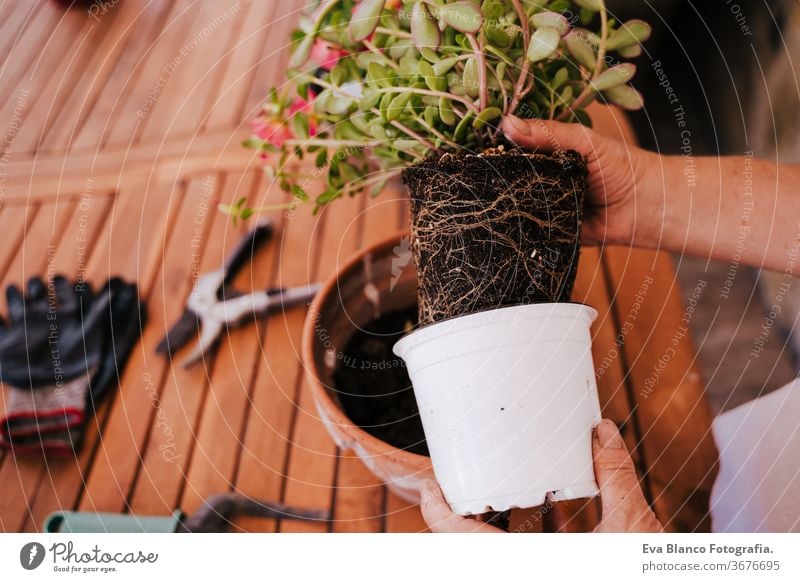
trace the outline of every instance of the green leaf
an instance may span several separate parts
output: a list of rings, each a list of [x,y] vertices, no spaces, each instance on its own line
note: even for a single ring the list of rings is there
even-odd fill
[[[466,33],[475,33],[480,30],[483,20],[483,16],[479,8],[471,2],[467,1],[461,1],[444,5],[439,10],[439,17],[449,26],[459,31]]]
[[[361,101],[359,103],[359,109],[362,111],[368,111],[377,105],[380,100],[381,96],[377,89],[368,86],[364,88]]]
[[[558,100],[557,105],[562,106],[568,106],[572,102],[573,94],[573,88],[571,85],[567,85],[560,94]]]
[[[463,81],[462,82],[467,94],[472,97],[477,97],[480,92],[480,86],[478,68],[478,63],[476,57],[471,57],[466,61],[462,77]]]
[[[396,120],[401,114],[412,95],[410,92],[405,92],[397,95],[393,98],[387,110],[386,116],[388,121]]]
[[[376,62],[370,62],[368,65],[366,79],[367,83],[380,87],[388,86],[388,69]]]
[[[458,61],[458,57],[450,57],[441,60],[433,64],[433,68],[434,74],[438,76],[442,76],[448,73]]]
[[[419,63],[427,61],[421,61],[413,57],[406,55],[400,59],[399,64],[399,71],[403,76],[412,77],[416,75],[419,67]]]
[[[502,114],[502,110],[496,107],[490,107],[478,113],[480,114],[474,119],[472,124],[474,129],[480,129],[486,125],[489,122],[501,116]]]
[[[550,86],[554,91],[559,89],[569,78],[569,72],[566,67],[562,67],[554,74],[552,82]]]
[[[456,127],[454,134],[454,141],[460,142],[465,137],[466,133],[471,121],[474,114],[471,109],[461,120]]]
[[[612,51],[636,45],[646,41],[650,37],[652,30],[649,24],[641,20],[631,20],[624,23],[608,37],[606,45],[607,50]]]
[[[423,117],[426,123],[430,126],[434,126],[439,118],[438,108],[430,106],[425,108],[423,113]]]
[[[413,148],[420,144],[418,141],[413,139],[397,139],[392,142],[392,145],[400,151],[405,151]]]
[[[389,179],[385,179],[373,184],[369,188],[368,193],[370,197],[376,197],[381,194],[384,189],[385,189]]]
[[[388,111],[394,97],[392,93],[387,92],[382,96],[380,103],[380,108],[381,114],[384,119],[388,119]]]
[[[440,60],[439,56],[437,52],[427,47],[423,47],[425,48],[419,49],[421,56],[431,63],[435,63]]]
[[[302,202],[309,202],[309,197],[307,193],[303,188],[296,184],[291,186],[291,192],[293,196]]]
[[[311,52],[315,39],[314,35],[309,34],[304,37],[297,45],[287,65],[289,69],[299,68],[307,62],[310,57]]]
[[[415,3],[412,8],[410,25],[413,42],[419,51],[423,48],[438,49],[441,41],[441,33],[435,21],[429,12],[425,4],[421,1]]]
[[[457,117],[449,101],[444,97],[439,98],[439,116],[444,123],[451,126],[455,124],[457,120]]]
[[[486,38],[494,45],[504,47],[508,47],[511,43],[511,38],[507,32],[503,29],[495,26],[490,26],[485,29]]]
[[[506,8],[501,0],[485,0],[481,8],[481,11],[486,20],[497,20],[504,15]]]
[[[593,12],[598,12],[602,10],[603,6],[602,0],[574,0],[575,3],[582,8],[589,10]]]
[[[385,0],[361,0],[353,11],[349,25],[349,34],[352,41],[359,42],[369,37],[379,25],[381,13],[384,6]]]
[[[602,94],[608,101],[617,105],[626,110],[637,110],[642,108],[644,104],[642,96],[639,92],[628,85],[621,85],[605,91]]]
[[[565,36],[564,41],[567,49],[571,56],[581,65],[593,71],[596,65],[597,56],[589,38],[584,31],[574,30]]]
[[[614,66],[604,71],[593,80],[591,84],[594,91],[604,91],[625,84],[630,81],[635,73],[636,69],[635,65],[628,63],[624,63]]]
[[[309,137],[309,121],[307,115],[298,111],[290,118],[290,127],[295,137],[301,140],[307,140]]]
[[[565,35],[570,29],[569,21],[562,15],[556,12],[545,11],[543,12],[539,12],[533,15],[530,20],[532,25],[537,29],[545,27],[551,27],[556,28],[561,36]]]
[[[638,57],[642,54],[642,46],[639,44],[635,44],[628,47],[620,48],[616,50],[616,51],[620,57],[628,59],[634,59]]]
[[[332,115],[343,115],[349,112],[350,109],[354,102],[353,98],[347,95],[340,93],[329,96],[325,103],[325,111]]]
[[[318,168],[323,168],[327,164],[328,154],[327,149],[321,149],[318,153],[315,159],[315,166]]]
[[[546,26],[536,30],[531,37],[526,57],[531,62],[538,62],[550,56],[557,50],[561,37],[557,28]]]

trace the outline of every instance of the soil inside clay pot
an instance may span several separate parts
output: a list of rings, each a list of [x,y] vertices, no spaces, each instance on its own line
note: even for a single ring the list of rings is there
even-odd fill
[[[393,354],[392,347],[417,320],[417,306],[412,306],[405,309],[389,312],[356,331],[348,341],[337,362],[333,375],[334,384],[342,407],[349,419],[373,436],[393,446],[413,453],[428,456],[428,450],[412,386],[403,360]]]

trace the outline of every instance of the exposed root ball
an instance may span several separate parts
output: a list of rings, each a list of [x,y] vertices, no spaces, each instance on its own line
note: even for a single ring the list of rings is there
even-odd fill
[[[580,247],[581,210],[586,183],[587,170],[585,162],[577,152],[570,151],[549,155],[515,149],[505,152],[502,147],[477,154],[446,154],[437,159],[429,158],[403,171],[403,179],[411,195],[412,250],[418,267],[420,324],[426,324],[473,312],[505,306],[543,302],[568,301],[574,284]]]

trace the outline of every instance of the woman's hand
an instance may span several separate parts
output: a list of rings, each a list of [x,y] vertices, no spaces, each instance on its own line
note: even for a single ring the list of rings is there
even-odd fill
[[[594,431],[593,442],[594,468],[601,494],[602,518],[594,532],[662,532],[663,528],[647,503],[639,485],[633,462],[613,421],[603,420]],[[470,532],[487,533],[504,533],[500,529],[479,521],[452,513],[435,481],[425,480],[421,487],[421,505],[423,516],[428,526],[435,532],[466,533]]]
[[[637,204],[637,195],[655,186],[646,183],[651,165],[659,166],[658,156],[614,139],[603,136],[584,126],[553,121],[534,119],[524,120],[514,116],[507,116],[503,122],[502,129],[509,139],[520,146],[539,149],[549,152],[560,150],[575,150],[586,158],[589,170],[588,185],[588,197],[585,204],[586,213],[582,227],[583,241],[590,244],[619,244],[651,247],[655,243],[646,237],[658,232],[661,212],[657,203]]]

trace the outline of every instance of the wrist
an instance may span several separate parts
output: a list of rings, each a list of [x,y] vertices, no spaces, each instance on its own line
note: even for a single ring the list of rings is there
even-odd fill
[[[633,211],[634,215],[630,244],[632,246],[652,249],[669,250],[680,249],[685,235],[685,227],[688,210],[682,202],[685,191],[680,185],[681,161],[679,157],[666,156],[640,149],[634,163]]]

